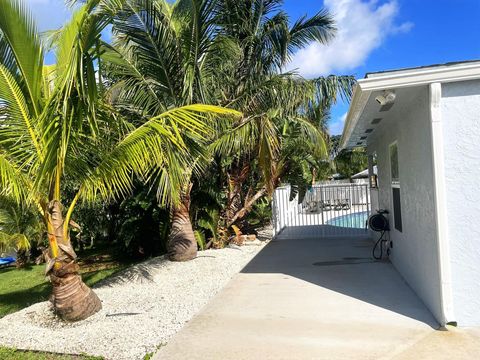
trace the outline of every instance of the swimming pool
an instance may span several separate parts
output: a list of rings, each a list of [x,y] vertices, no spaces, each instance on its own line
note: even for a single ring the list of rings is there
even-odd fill
[[[331,219],[327,221],[327,224],[330,225],[343,227],[356,228],[365,228],[365,225],[368,218],[368,212],[360,212],[339,216]]]

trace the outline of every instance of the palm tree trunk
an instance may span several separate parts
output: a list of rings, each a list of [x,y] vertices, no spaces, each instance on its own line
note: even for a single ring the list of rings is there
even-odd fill
[[[15,264],[18,269],[24,268],[27,266],[28,258],[27,251],[22,249],[17,251],[17,256]]]
[[[49,234],[48,234],[51,246],[52,257],[47,263],[47,274],[49,274],[53,288],[53,293],[51,299],[56,313],[63,319],[67,321],[77,321],[85,319],[92,315],[101,309],[102,305],[100,300],[94,292],[83,282],[79,273],[79,267],[76,261],[76,255],[69,241],[64,237],[63,224],[62,208],[59,201],[54,200],[49,203],[47,211]],[[52,249],[56,248],[55,253]]]
[[[227,228],[234,224],[232,220],[235,216],[242,208],[242,188],[243,184],[247,179],[250,172],[250,165],[248,161],[244,161],[239,164],[233,167],[230,173],[227,174],[228,178],[227,197],[227,203],[225,211],[225,217]]]
[[[172,261],[186,261],[194,259],[197,255],[197,243],[194,234],[189,212],[190,208],[190,193],[192,185],[191,183],[188,188],[182,196],[180,204],[172,209],[172,226],[167,245],[168,258]]]
[[[228,224],[227,222],[227,227],[228,227],[232,226],[235,222],[240,220],[244,218],[248,213],[257,200],[261,198],[266,192],[266,187],[262,187],[253,197],[248,197],[245,202],[244,206],[242,207],[230,218]]]

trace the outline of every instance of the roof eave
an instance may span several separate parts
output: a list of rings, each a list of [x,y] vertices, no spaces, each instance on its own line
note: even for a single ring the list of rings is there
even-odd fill
[[[357,124],[361,114],[367,103],[371,93],[371,91],[363,91],[361,81],[360,79],[357,84],[354,91],[349,109],[347,115],[344,128],[340,142],[340,150],[345,149],[354,129]]]
[[[384,73],[359,80],[357,82],[347,116],[340,143],[340,149],[345,149],[369,99],[372,92],[376,91],[421,85],[425,85],[436,82],[443,83],[461,81],[480,79],[480,62],[468,63],[445,67],[424,68],[408,71]]]

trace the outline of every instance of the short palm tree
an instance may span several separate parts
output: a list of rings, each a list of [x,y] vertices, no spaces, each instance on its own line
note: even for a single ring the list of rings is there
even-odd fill
[[[198,144],[199,149],[210,131],[209,120],[211,116],[233,112],[218,107],[203,105],[194,105],[167,109],[146,120],[141,126],[123,121],[101,101],[103,83],[96,71],[101,50],[100,32],[108,22],[108,7],[95,11],[99,1],[88,2],[76,10],[71,21],[53,36],[56,64],[49,66],[43,65],[45,50],[31,16],[21,0],[3,0],[0,4],[0,195],[7,196],[19,203],[31,204],[39,211],[47,229],[50,254],[46,267],[53,286],[53,303],[58,315],[69,321],[84,319],[100,309],[101,303],[96,294],[82,282],[74,251],[70,242],[69,229],[75,206],[79,201],[90,201],[98,197],[107,198],[127,195],[137,179],[147,180],[153,176],[159,177],[159,189],[163,203],[178,204],[181,189],[188,182],[183,170],[191,165],[196,156],[193,144]],[[72,200],[65,204],[65,179],[75,186],[76,192]]]

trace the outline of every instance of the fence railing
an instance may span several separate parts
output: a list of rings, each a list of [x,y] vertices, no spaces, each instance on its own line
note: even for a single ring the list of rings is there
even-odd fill
[[[314,185],[308,189],[301,203],[298,200],[298,195],[290,202],[290,194],[291,190],[290,185],[288,185],[277,188],[274,194],[272,212],[273,212],[274,234],[277,234],[286,227],[316,225],[330,225],[349,228],[364,228],[366,225],[366,221],[370,213],[370,196],[368,184],[331,184],[327,185],[323,184]]]

